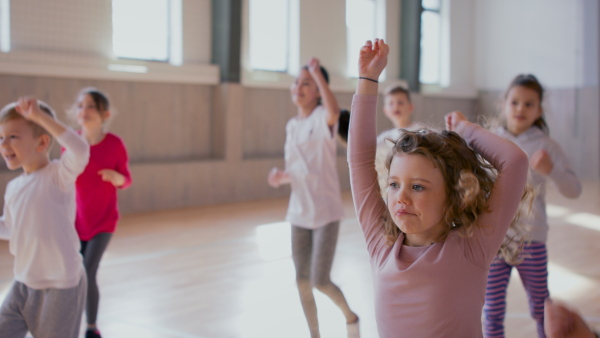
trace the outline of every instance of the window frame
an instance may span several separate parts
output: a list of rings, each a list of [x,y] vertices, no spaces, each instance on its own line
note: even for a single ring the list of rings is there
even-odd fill
[[[183,62],[183,36],[182,32],[183,28],[182,21],[183,12],[182,7],[182,0],[165,0],[167,9],[165,14],[166,18],[165,28],[166,30],[166,43],[165,58],[143,57],[134,57],[118,55],[115,50],[115,43],[114,39],[115,35],[114,24],[114,3],[121,0],[112,0],[112,22],[113,28],[112,39],[112,53],[116,60],[167,63],[176,66],[181,66]]]
[[[284,61],[285,65],[283,69],[266,69],[258,67],[254,67],[252,64],[252,46],[250,37],[251,33],[251,4],[253,0],[248,0],[248,12],[247,16],[248,24],[247,26],[248,30],[248,37],[247,41],[248,47],[247,55],[249,70],[253,72],[271,72],[275,73],[288,74],[290,70],[290,63],[291,36],[292,32],[291,25],[291,10],[290,8],[292,4],[290,0],[278,0],[286,2],[286,26],[285,54]]]
[[[439,8],[427,8],[422,5],[426,0],[420,0],[421,10],[421,16],[419,32],[419,51],[420,49],[419,58],[419,83],[421,87],[425,86],[430,88],[441,87],[442,79],[442,53],[443,35],[442,31],[443,27],[442,22],[443,19],[442,14],[442,10],[443,4],[441,0],[439,2]],[[422,20],[422,15],[427,12],[433,13],[437,15],[439,23],[438,38],[438,63],[437,82],[423,82],[421,78],[423,64],[421,59],[423,55],[422,46],[423,41]]]

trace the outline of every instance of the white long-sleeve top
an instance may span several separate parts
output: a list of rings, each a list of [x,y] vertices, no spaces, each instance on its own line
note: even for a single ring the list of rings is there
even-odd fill
[[[531,127],[526,131],[516,136],[509,132],[503,127],[499,127],[495,132],[499,135],[517,144],[521,149],[525,151],[530,158],[538,151],[543,149],[549,154],[553,164],[553,168],[549,175],[545,176],[539,173],[534,170],[530,170],[532,183],[536,191],[536,196],[533,202],[531,213],[527,218],[521,220],[527,223],[527,227],[529,228],[530,240],[538,242],[546,243],[549,228],[547,220],[545,196],[546,194],[546,181],[549,179],[558,189],[563,196],[570,198],[577,198],[581,193],[582,189],[581,184],[570,164],[566,155],[557,142],[553,140],[540,129],[536,127]]]
[[[75,200],[75,182],[78,176],[86,167],[89,157],[89,144],[70,128],[56,139],[66,149],[59,160],[53,160],[43,168],[28,174],[24,173],[9,182],[6,188],[4,204],[4,213],[0,222],[0,238],[9,239],[9,251],[15,256],[14,271],[14,279],[34,289],[57,288],[71,288],[77,286],[84,272],[79,240],[74,225],[76,211]]]

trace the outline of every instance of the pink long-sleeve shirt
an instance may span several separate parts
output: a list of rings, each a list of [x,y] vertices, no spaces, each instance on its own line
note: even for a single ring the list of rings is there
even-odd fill
[[[130,186],[132,182],[128,164],[128,155],[123,141],[117,136],[111,133],[107,133],[104,139],[99,143],[90,147],[90,157],[89,162],[85,169],[77,179],[76,184],[76,195],[77,211],[75,224],[80,240],[88,241],[100,233],[114,233],[119,216],[117,200],[117,189],[111,182],[104,182],[98,172],[103,169],[111,169],[117,171],[125,177],[125,183],[118,189],[124,189]]]
[[[375,166],[376,142],[376,107],[377,97],[373,95],[355,95],[353,100],[348,147],[348,158],[354,202],[360,224],[365,236],[370,257],[375,290],[375,306],[379,337],[482,337],[481,318],[487,276],[491,262],[496,255],[519,204],[526,181],[528,166],[527,156],[514,144],[474,124],[462,123],[459,132],[471,146],[498,170],[498,176],[488,200],[490,211],[480,215],[474,235],[464,239],[455,231],[450,232],[446,240],[422,247],[403,246],[404,234],[400,235],[391,246],[387,244],[381,217],[388,212],[386,204],[381,198]]]

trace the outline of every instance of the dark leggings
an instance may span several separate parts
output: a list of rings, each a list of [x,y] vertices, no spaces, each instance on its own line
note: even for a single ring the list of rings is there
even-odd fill
[[[326,295],[342,310],[347,320],[351,320],[354,314],[349,307],[347,302],[342,292],[330,279],[330,273],[338,237],[339,227],[339,222],[333,222],[321,228],[313,230],[296,226],[292,226],[292,252],[296,273],[296,279],[301,302],[310,331],[313,338],[319,337],[319,331],[316,305],[312,289],[313,286]]]
[[[88,241],[81,241],[81,253],[83,256],[83,260],[86,271],[88,283],[86,307],[86,316],[88,325],[92,325],[96,323],[99,303],[99,292],[96,280],[96,276],[100,261],[106,248],[112,236],[111,232],[98,234]]]

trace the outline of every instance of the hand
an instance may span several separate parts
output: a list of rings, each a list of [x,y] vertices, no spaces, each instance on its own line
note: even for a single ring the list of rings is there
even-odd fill
[[[29,120],[33,120],[38,115],[43,113],[40,108],[38,102],[35,98],[31,97],[20,97],[15,108],[18,113],[22,115],[25,119]]]
[[[377,81],[381,73],[386,66],[389,52],[389,46],[385,43],[383,39],[376,39],[373,44],[369,39],[360,50],[359,59],[359,77],[367,77]]]
[[[530,167],[540,173],[546,176],[550,174],[553,168],[553,164],[552,160],[550,156],[546,151],[542,149],[533,154],[530,160]]]
[[[445,115],[445,120],[446,130],[450,131],[454,131],[456,132],[458,128],[458,125],[463,122],[468,122],[467,118],[466,118],[462,112],[457,111],[453,111]]]
[[[544,330],[548,338],[568,338],[572,337],[585,338],[595,338],[595,335],[585,323],[578,313],[570,310],[562,304],[547,299],[545,303],[544,316]]]
[[[308,70],[312,77],[318,76],[322,74],[320,68],[320,62],[317,58],[313,57],[308,61],[307,66]]]
[[[111,169],[103,169],[98,171],[98,175],[100,175],[102,180],[102,181],[111,183],[113,186],[118,187],[122,186],[125,182],[125,176],[116,171]]]
[[[285,173],[278,168],[277,167],[273,167],[268,176],[268,184],[272,187],[276,188],[280,186]]]

